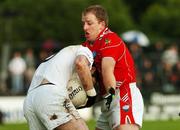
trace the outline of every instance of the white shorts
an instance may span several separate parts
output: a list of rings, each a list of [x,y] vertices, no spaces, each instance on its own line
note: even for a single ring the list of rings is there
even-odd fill
[[[142,126],[142,122],[143,116],[144,106],[142,96],[138,88],[137,88],[135,83],[131,83],[128,87],[126,86],[121,86],[121,87],[116,89],[116,93],[114,98],[110,106],[110,109],[108,110],[105,104],[106,102],[104,99],[101,103],[101,113],[99,118],[98,118],[96,127],[100,129],[107,130],[112,130],[118,126],[124,124],[136,124],[140,126],[140,127]]]
[[[30,92],[28,94],[24,102],[24,106],[23,107],[25,118],[26,118],[29,125],[29,129],[32,130],[46,130],[44,129],[52,130],[57,127],[71,120],[73,115],[76,119],[80,118],[79,114],[72,103],[69,99],[66,93],[59,90],[58,87],[58,86],[47,84],[49,85],[42,85],[38,87]]]

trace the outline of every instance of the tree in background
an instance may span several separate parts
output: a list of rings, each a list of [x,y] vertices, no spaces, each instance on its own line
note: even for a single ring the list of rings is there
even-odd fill
[[[132,15],[133,21],[137,24],[139,24],[142,16],[144,13],[148,8],[148,7],[156,1],[158,0],[121,0],[129,7],[130,13],[131,17]]]
[[[17,46],[17,42],[28,41],[35,44],[40,43],[50,38],[68,44],[73,43],[77,44],[81,42],[83,38],[83,32],[81,26],[81,13],[84,8],[91,4],[101,4],[108,10],[110,18],[110,28],[120,34],[125,31],[133,29],[141,30],[147,34],[152,37],[168,37],[172,38],[176,37],[179,38],[180,31],[179,28],[180,19],[179,14],[180,14],[180,10],[179,6],[180,4],[179,0],[132,0],[134,1],[126,0],[68,0],[64,1],[60,0],[0,0],[0,45],[8,41],[13,45]]]
[[[180,7],[180,1],[178,0],[158,0],[158,2],[151,5],[143,15],[143,16],[141,19],[141,21],[142,25],[147,32],[153,37],[160,38],[160,37],[165,38],[172,38],[176,39],[180,37],[180,29],[179,31],[180,25]]]
[[[115,31],[122,32],[132,27],[133,23],[132,19],[129,17],[127,9],[125,5],[121,1],[117,0],[109,1],[99,0],[95,1],[89,0],[83,1],[85,0],[75,0],[77,1],[71,0],[64,1],[58,0],[25,0],[27,1],[22,0],[18,0],[14,1],[10,0],[5,0],[0,2],[0,28],[3,29],[0,31],[1,35],[0,36],[1,42],[7,41],[9,39],[14,42],[19,41],[32,41],[41,42],[45,40],[50,37],[50,38],[58,40],[62,42],[71,43],[78,42],[82,40],[84,34],[81,27],[81,13],[84,8],[91,4],[101,4],[105,6],[108,10],[110,14],[110,20],[111,26]],[[9,31],[6,34],[3,30],[4,30],[8,30],[4,28],[7,27]],[[11,15],[8,15],[10,11]],[[7,37],[8,34],[8,39]]]
[[[109,15],[109,27],[114,31],[120,34],[121,33],[125,31],[129,30],[133,28],[136,28],[133,21],[132,16],[131,18],[130,13],[127,5],[121,0],[95,0],[97,1],[91,0],[90,4],[100,4],[104,6],[107,10]]]

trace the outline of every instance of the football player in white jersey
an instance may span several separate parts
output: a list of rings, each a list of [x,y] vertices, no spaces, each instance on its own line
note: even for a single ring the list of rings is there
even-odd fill
[[[88,130],[88,128],[84,121],[80,118],[79,114],[74,106],[70,100],[68,96],[67,88],[67,84],[75,68],[77,72],[88,97],[87,106],[90,106],[93,102],[93,98],[95,98],[96,94],[95,90],[93,86],[92,78],[90,69],[91,69],[93,62],[93,56],[91,51],[86,47],[79,45],[75,45],[73,46],[69,46],[61,50],[56,54],[52,56],[47,58],[44,62],[41,63],[35,72],[30,86],[28,92],[26,99],[25,99],[23,108],[25,117],[28,123],[30,130],[46,130],[44,129],[51,130]]]

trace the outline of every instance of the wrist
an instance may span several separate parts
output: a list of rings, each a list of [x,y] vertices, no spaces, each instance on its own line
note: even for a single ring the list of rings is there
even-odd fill
[[[110,96],[114,96],[115,94],[115,89],[112,87],[108,87],[107,92],[104,96],[103,94],[103,98],[108,98]]]
[[[115,95],[115,89],[113,87],[109,87],[108,92],[109,94],[114,95]]]
[[[96,96],[96,89],[95,91],[94,87],[91,89],[86,91],[87,96],[94,97],[92,96]]]

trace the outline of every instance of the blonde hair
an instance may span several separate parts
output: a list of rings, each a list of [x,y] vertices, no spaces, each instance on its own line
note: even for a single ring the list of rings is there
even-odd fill
[[[92,5],[88,7],[82,12],[83,17],[84,16],[88,13],[93,13],[95,15],[99,22],[104,21],[105,23],[106,28],[108,26],[108,22],[109,20],[107,12],[104,8],[105,7],[103,7],[100,5]]]

